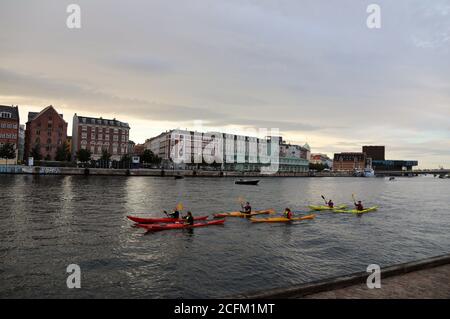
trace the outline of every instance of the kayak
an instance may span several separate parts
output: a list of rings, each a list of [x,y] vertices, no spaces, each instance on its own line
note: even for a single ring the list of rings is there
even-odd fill
[[[255,223],[262,222],[270,223],[281,222],[288,222],[297,221],[314,219],[317,216],[314,214],[310,214],[312,215],[308,215],[301,217],[295,217],[290,219],[283,217],[263,218],[251,218],[250,220]]]
[[[355,209],[351,210],[333,210],[333,212],[338,213],[344,213],[361,214],[370,212],[375,211],[378,209],[378,206],[374,206],[365,209],[361,211]]]
[[[347,205],[342,205],[334,206],[334,208],[330,208],[329,206],[311,205],[307,206],[312,210],[317,211],[336,210],[342,210],[347,208]]]
[[[216,220],[203,223],[195,223],[192,225],[181,223],[159,224],[139,224],[136,226],[147,229],[149,231],[157,231],[175,229],[186,229],[198,227],[202,227],[214,225],[220,225],[224,224],[225,220],[224,219],[220,220]]]
[[[131,216],[127,216],[127,218],[137,223],[142,224],[162,223],[173,223],[181,221],[183,221],[183,219],[169,218],[144,218]],[[209,217],[207,216],[201,216],[197,217],[194,217],[194,220],[205,220]]]
[[[264,214],[272,214],[276,212],[272,209],[269,209],[267,210],[252,211],[250,214],[246,214],[241,212],[233,212],[214,214],[215,219],[216,218],[233,217],[247,217]]]

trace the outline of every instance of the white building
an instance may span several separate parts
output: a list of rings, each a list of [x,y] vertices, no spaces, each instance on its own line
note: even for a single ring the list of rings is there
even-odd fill
[[[162,159],[162,166],[166,168],[189,169],[218,169],[230,171],[252,171],[259,172],[263,166],[267,166],[275,161],[280,165],[279,170],[290,172],[304,172],[309,170],[309,149],[296,145],[286,145],[279,137],[261,138],[217,132],[209,132],[205,133],[182,130],[171,130],[149,139],[145,143],[145,148],[150,150]],[[271,146],[272,139],[280,149],[279,154],[271,154],[273,146]]]

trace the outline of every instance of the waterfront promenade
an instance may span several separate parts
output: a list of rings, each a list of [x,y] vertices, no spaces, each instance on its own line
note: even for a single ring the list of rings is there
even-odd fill
[[[349,172],[322,172],[318,173],[302,172],[278,172],[271,174],[263,174],[259,172],[226,171],[216,170],[184,170],[162,169],[118,169],[96,168],[55,167],[23,166],[12,165],[8,166],[0,166],[0,174],[21,174],[44,175],[80,175],[103,176],[161,176],[172,177],[181,175],[187,177],[309,177],[313,176],[320,177],[345,177],[354,176]]]
[[[381,269],[381,288],[368,289],[366,281],[369,274],[365,272],[357,273],[285,288],[280,288],[235,296],[240,298],[259,299],[285,298],[294,299],[424,299],[428,298],[439,299],[446,299],[450,298],[450,254],[444,255],[417,261],[392,266]]]

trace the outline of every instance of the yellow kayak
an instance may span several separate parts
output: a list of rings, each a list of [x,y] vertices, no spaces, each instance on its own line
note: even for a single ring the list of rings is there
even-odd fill
[[[332,212],[339,213],[344,213],[361,214],[370,212],[375,211],[378,209],[378,206],[373,206],[360,211],[355,209],[349,210],[335,210]]]
[[[281,222],[288,222],[306,220],[313,219],[317,216],[314,214],[309,215],[301,217],[296,217],[289,219],[285,217],[262,218],[251,218],[250,220],[255,223],[262,222],[270,223]]]
[[[317,211],[334,210],[342,210],[348,207],[346,206],[348,205],[341,205],[335,206],[332,208],[331,208],[328,206],[312,205],[307,206],[312,210]]]
[[[272,214],[276,212],[272,209],[270,209],[266,210],[253,211],[249,214],[246,214],[238,211],[236,212],[230,212],[226,213],[214,214],[215,219],[216,218],[231,217],[249,217],[257,215],[266,214]]]

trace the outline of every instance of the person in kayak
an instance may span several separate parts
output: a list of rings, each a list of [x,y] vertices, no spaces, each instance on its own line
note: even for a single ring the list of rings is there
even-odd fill
[[[168,214],[166,213],[170,218],[179,219],[180,215],[179,211],[178,210],[174,210],[172,213]]]
[[[286,208],[284,214],[284,215],[287,219],[291,219],[292,217],[292,213],[290,209],[288,208]]]
[[[334,204],[332,200],[330,199],[327,204],[329,208],[334,208]]]
[[[187,213],[187,216],[185,216],[185,223],[189,225],[193,225],[194,223],[194,219],[191,212],[189,210]]]
[[[365,210],[364,209],[364,208],[361,201],[359,201],[356,203],[356,202],[354,203],[356,210],[361,211]]]
[[[243,208],[243,213],[247,214],[251,214],[251,210],[252,210],[251,206],[249,202],[247,202],[245,206],[241,207]]]

